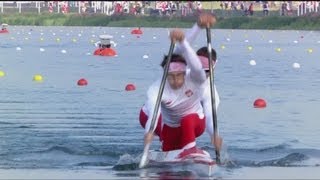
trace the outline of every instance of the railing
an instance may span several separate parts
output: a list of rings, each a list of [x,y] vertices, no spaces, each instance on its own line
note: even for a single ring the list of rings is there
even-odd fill
[[[313,1],[310,1],[306,2],[302,2],[298,5],[297,14],[299,16],[312,12],[318,12],[319,8],[319,2]]]

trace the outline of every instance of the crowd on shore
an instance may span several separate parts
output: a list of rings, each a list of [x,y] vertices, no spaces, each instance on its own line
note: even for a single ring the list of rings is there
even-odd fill
[[[310,12],[316,12],[320,11],[319,6],[320,1],[218,1],[214,2],[194,1],[25,1],[21,2],[17,1],[8,1],[1,4],[2,13],[11,7],[11,9],[15,9],[15,6],[20,8],[19,12],[34,12],[37,7],[39,12],[62,13],[66,14],[69,13],[92,14],[97,13],[109,15],[139,15],[166,16],[185,16],[197,14],[207,11],[215,12],[216,10],[220,10],[230,12],[237,12],[237,15],[252,16],[258,11],[262,11],[264,16],[268,16],[270,11],[279,11],[279,15],[284,16],[301,15]],[[207,7],[203,7],[205,3]],[[223,14],[228,16],[228,13]]]

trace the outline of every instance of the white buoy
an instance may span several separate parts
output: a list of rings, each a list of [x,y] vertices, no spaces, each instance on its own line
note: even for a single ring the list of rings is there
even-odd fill
[[[16,47],[16,50],[19,51],[22,49],[20,47]]]
[[[230,38],[228,38],[225,40],[230,41]]]
[[[299,42],[296,40],[292,42],[297,43]]]
[[[155,36],[153,36],[153,39],[157,39],[157,37]]]
[[[143,55],[143,59],[148,59],[150,57],[147,55]]]
[[[273,40],[270,40],[267,42],[272,43],[273,43]]]
[[[61,49],[61,53],[65,53],[63,54],[67,53],[67,51],[63,49],[62,51]]]
[[[92,34],[92,37],[96,37],[96,35],[94,34]]]
[[[296,69],[300,68],[300,64],[298,63],[293,63],[292,67]]]
[[[249,40],[245,40],[245,42],[249,42]]]
[[[121,38],[125,38],[125,36],[123,35],[121,35]]]
[[[40,51],[43,52],[46,50],[44,48],[40,48]]]
[[[53,36],[57,35],[55,34],[57,33],[52,33]]]
[[[250,62],[250,65],[255,66],[256,64],[255,60],[250,60],[249,64]]]
[[[87,55],[91,55],[91,53],[89,52],[87,53],[85,54]]]
[[[78,34],[79,37],[83,36],[81,35],[83,34]]]

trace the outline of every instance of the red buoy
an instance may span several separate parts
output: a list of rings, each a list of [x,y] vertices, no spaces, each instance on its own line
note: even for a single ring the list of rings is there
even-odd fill
[[[260,99],[256,99],[254,102],[254,108],[265,108],[266,106],[266,101],[264,99],[258,98]]]
[[[117,55],[116,51],[111,48],[99,48],[95,50],[93,54],[95,55],[106,56],[113,56]]]
[[[0,29],[0,33],[8,33],[10,32],[6,29],[2,29],[1,31]]]
[[[78,80],[77,84],[80,86],[86,86],[88,83],[86,79],[82,78]]]
[[[135,29],[131,31],[131,34],[142,34],[143,33],[141,29]]]
[[[132,91],[136,89],[136,87],[132,84],[127,84],[125,88],[126,91]]]

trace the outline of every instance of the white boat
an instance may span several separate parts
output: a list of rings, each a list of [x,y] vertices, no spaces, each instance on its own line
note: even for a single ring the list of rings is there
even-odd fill
[[[164,151],[154,150],[150,150],[148,156],[149,165],[152,166],[178,166],[183,169],[188,170],[188,168],[191,168],[191,170],[201,171],[200,174],[204,174],[208,176],[212,176],[217,170],[218,166],[207,151],[195,147],[190,149],[186,150],[179,149],[177,150],[162,152]]]

